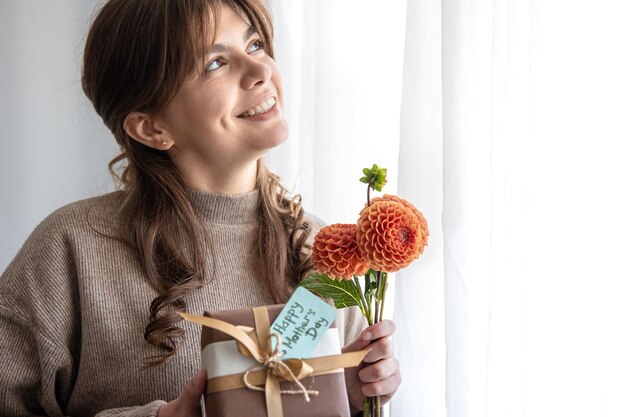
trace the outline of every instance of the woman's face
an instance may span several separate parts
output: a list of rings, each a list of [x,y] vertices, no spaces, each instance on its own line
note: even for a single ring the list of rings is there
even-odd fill
[[[168,152],[177,166],[184,163],[187,169],[197,166],[209,166],[213,169],[227,168],[255,161],[267,151],[281,143],[287,138],[288,128],[284,115],[282,82],[276,62],[265,52],[260,36],[230,7],[222,6],[213,47],[206,57],[207,64],[203,70],[204,81],[194,71],[170,103],[155,115],[155,126],[164,130],[175,145]]]

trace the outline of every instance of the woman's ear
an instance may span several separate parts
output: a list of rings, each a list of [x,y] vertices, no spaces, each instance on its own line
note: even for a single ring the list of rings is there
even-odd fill
[[[140,112],[130,112],[127,116],[124,122],[124,129],[129,136],[135,140],[151,148],[159,150],[169,150],[174,144],[174,140],[169,133],[161,129],[156,128],[153,120],[148,114]]]

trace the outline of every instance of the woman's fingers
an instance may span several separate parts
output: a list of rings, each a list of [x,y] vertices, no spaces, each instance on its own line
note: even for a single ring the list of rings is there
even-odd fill
[[[359,379],[365,383],[371,383],[391,378],[395,374],[399,372],[399,361],[394,357],[390,357],[390,358],[382,360],[365,367],[359,371]]]
[[[350,403],[354,408],[361,408],[364,396],[380,396],[382,404],[386,403],[393,396],[401,382],[399,362],[394,356],[393,344],[389,337],[395,332],[395,323],[390,320],[384,320],[366,328],[358,339],[349,345],[344,347],[343,352],[347,352],[369,348],[370,352],[364,357],[361,369],[350,368],[345,371],[346,379],[349,383],[348,388]]]
[[[385,403],[388,398],[385,399],[384,397],[391,397],[395,392],[399,386],[401,382],[401,376],[399,371],[392,375],[388,378],[380,380],[375,382],[363,384],[362,388],[362,392],[364,396],[372,397],[377,396],[383,396]]]
[[[178,398],[160,407],[157,414],[157,417],[171,417],[190,416],[201,417],[201,409],[200,402],[205,389],[207,376],[206,374],[206,370],[202,369],[192,379],[188,381]]]
[[[363,362],[368,363],[372,363],[380,360],[389,358],[394,355],[394,350],[392,341],[389,338],[385,337],[379,339],[367,346],[371,349],[369,353],[364,357]]]
[[[202,369],[186,384],[184,389],[178,398],[180,402],[186,406],[186,409],[195,409],[198,405],[202,397],[203,392],[205,388],[206,382],[206,370]]]
[[[373,346],[369,346],[378,339],[390,336],[395,332],[395,323],[390,320],[384,320],[380,322],[368,327],[362,331],[360,337],[350,344],[345,346],[342,350],[344,352],[349,352],[361,350]],[[371,360],[367,361],[371,363]]]
[[[383,320],[370,326],[363,330],[361,334],[361,339],[368,342],[374,340],[384,337],[391,336],[395,331],[395,323],[390,320]]]

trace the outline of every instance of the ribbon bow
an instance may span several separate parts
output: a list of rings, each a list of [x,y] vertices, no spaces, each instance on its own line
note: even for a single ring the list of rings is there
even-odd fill
[[[342,368],[357,366],[370,349],[336,355],[306,359],[279,359],[282,353],[280,349],[281,340],[278,334],[270,334],[270,321],[268,312],[266,307],[254,307],[253,311],[256,335],[247,333],[242,328],[214,318],[178,313],[186,320],[223,332],[236,340],[238,350],[242,354],[253,358],[266,368],[261,370],[249,369],[243,374],[220,377],[207,381],[207,393],[216,392],[231,389],[246,388],[258,391],[265,391],[267,413],[269,417],[283,417],[281,394],[302,394],[307,402],[310,401],[310,395],[318,395],[317,391],[307,390],[300,380],[310,376],[314,376],[337,372],[341,372]],[[299,390],[285,390],[281,391],[278,378],[293,382],[298,385]],[[276,346],[272,348],[272,338],[276,338]],[[258,386],[264,384],[264,389]]]
[[[289,381],[295,382],[299,388],[298,390],[279,390],[280,394],[288,394],[292,395],[303,394],[307,403],[311,401],[309,395],[317,395],[320,393],[315,390],[307,390],[299,380],[310,376],[314,371],[312,367],[300,359],[288,359],[284,361],[279,358],[283,354],[280,348],[282,341],[279,334],[273,333],[269,336],[271,346],[271,339],[276,337],[276,345],[262,364],[267,368],[268,379],[270,373]],[[248,376],[253,368],[251,368],[244,373],[243,380],[247,388],[258,391],[263,391],[267,392],[267,389],[258,387],[252,384],[248,380]],[[270,382],[266,380],[266,386]]]

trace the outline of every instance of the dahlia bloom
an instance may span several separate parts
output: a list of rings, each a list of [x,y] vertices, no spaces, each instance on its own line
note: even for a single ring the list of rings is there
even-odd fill
[[[421,227],[422,231],[421,237],[423,245],[421,246],[419,254],[423,253],[424,248],[426,247],[428,243],[429,231],[427,221],[422,213],[418,210],[411,203],[406,200],[394,195],[385,194],[381,197],[377,197],[371,200],[371,202],[380,201],[380,200],[395,201],[400,203],[404,206],[410,209],[417,217]]]
[[[373,269],[381,271],[394,272],[406,267],[421,255],[427,243],[429,234],[425,218],[417,209],[408,202],[395,196],[385,195],[385,196],[373,199],[368,206],[361,210],[360,217],[357,223],[356,239],[359,251],[368,262]]]
[[[356,225],[352,224],[332,224],[321,229],[315,237],[312,249],[312,257],[313,263],[316,269],[332,278],[349,280],[354,276],[364,275],[369,270],[369,265],[363,258],[357,247],[356,236]]]

